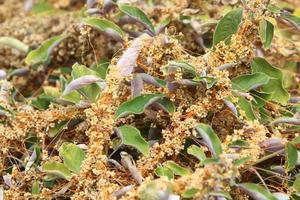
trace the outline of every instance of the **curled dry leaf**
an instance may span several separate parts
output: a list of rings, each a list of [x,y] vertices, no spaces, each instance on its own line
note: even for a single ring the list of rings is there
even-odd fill
[[[96,83],[102,81],[102,79],[94,75],[84,75],[86,76],[82,76],[70,82],[65,88],[62,95],[66,95],[75,90],[77,90],[93,83]]]
[[[127,168],[130,172],[132,176],[136,181],[138,184],[142,184],[143,180],[143,178],[141,174],[137,168],[133,159],[132,156],[127,153],[123,151],[120,154],[121,158],[121,162],[123,166]]]
[[[144,34],[134,40],[127,50],[126,50],[118,61],[117,63],[117,67],[118,67],[120,71],[123,76],[127,76],[131,74],[132,73],[135,66],[136,66],[136,62],[140,52],[143,47],[143,40],[149,37]]]

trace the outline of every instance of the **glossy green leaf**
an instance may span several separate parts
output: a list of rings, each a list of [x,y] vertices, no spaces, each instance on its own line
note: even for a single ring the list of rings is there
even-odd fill
[[[190,188],[188,189],[187,189],[183,192],[181,196],[184,198],[192,198],[198,193],[199,189],[194,188]]]
[[[255,120],[256,118],[255,113],[254,115],[253,107],[250,101],[246,100],[247,99],[241,96],[239,96],[238,99],[238,106],[240,110],[241,108],[241,111],[245,112],[246,118],[247,119],[251,121]]]
[[[230,40],[231,36],[236,33],[240,24],[242,20],[243,14],[243,10],[244,9],[240,8],[231,11],[224,16],[218,23],[213,36],[213,44],[215,45],[222,41]]]
[[[83,150],[74,144],[70,143],[63,143],[61,147],[59,149],[59,156],[63,158],[64,164],[70,170],[76,173],[79,173],[81,168],[82,161],[84,160],[85,156],[85,154]]]
[[[216,159],[222,153],[222,149],[221,142],[217,135],[211,127],[212,126],[210,126],[206,124],[201,123],[197,125],[196,128],[197,133],[199,133],[208,147],[210,151]]]
[[[202,162],[203,161],[206,159],[206,156],[203,150],[199,147],[195,145],[192,145],[187,149],[187,153],[194,156],[200,161]]]
[[[103,32],[107,33],[112,36],[115,37],[119,37],[115,39],[121,39],[123,38],[125,34],[121,28],[114,23],[108,20],[96,18],[95,17],[91,17],[89,18],[83,19],[83,23],[99,30]]]
[[[254,73],[252,74],[242,75],[234,78],[231,80],[233,89],[244,92],[248,92],[248,91],[256,88],[266,84],[269,82],[270,78],[270,77],[263,73]]]
[[[116,111],[115,116],[116,119],[118,119],[127,115],[132,114],[142,114],[147,106],[148,106],[154,102],[158,101],[158,100],[163,98],[165,96],[162,94],[148,94],[144,95],[138,96],[132,99],[121,104]]]
[[[59,36],[55,36],[43,42],[40,47],[34,50],[30,51],[25,60],[26,64],[31,65],[47,64],[49,61],[50,55],[52,52],[53,48],[59,44],[65,37],[66,36],[60,35]]]
[[[285,164],[287,172],[288,171],[290,171],[295,168],[296,164],[297,164],[298,156],[297,148],[292,144],[291,143],[287,143],[285,148],[286,154],[286,164]]]
[[[170,180],[174,178],[174,174],[171,169],[170,169],[166,167],[165,167],[160,166],[156,168],[154,172],[155,172],[156,175],[160,177],[165,176]]]
[[[96,83],[92,83],[89,85],[85,86],[77,91],[82,94],[82,95],[92,102],[95,102],[99,96],[101,92],[101,90],[100,86]],[[99,77],[99,81],[101,79],[98,75],[98,73],[90,69],[83,65],[77,63],[73,65],[72,69],[72,73],[71,73],[73,80],[75,80],[79,78],[87,75],[91,75],[97,77]]]
[[[61,178],[68,180],[72,179],[71,178],[71,173],[69,169],[63,164],[56,161],[46,161],[42,167],[43,171],[50,175],[52,175],[56,177]]]
[[[166,161],[164,164],[164,166],[168,168],[176,175],[183,176],[191,174],[189,173],[191,172],[187,169],[183,167],[182,167],[174,162],[175,161]]]
[[[145,13],[140,9],[136,7],[132,6],[128,4],[118,4],[120,10],[129,16],[133,18],[141,23],[149,30],[150,30],[154,35],[155,31],[154,27],[152,23]]]
[[[273,196],[270,192],[261,186],[258,185],[253,183],[243,183],[238,185],[238,187],[239,187],[244,191],[251,197],[255,200],[277,200],[277,198]]]
[[[150,155],[149,154],[150,147],[146,140],[142,137],[140,131],[136,128],[132,126],[127,125],[123,125],[125,126],[118,127],[118,129],[120,136],[122,140],[122,144],[134,147],[135,148],[140,151],[140,152],[146,156]]]
[[[10,37],[0,37],[0,45],[5,45],[15,49],[17,49],[25,53],[27,53],[29,51],[29,47],[25,44],[17,39]]]
[[[283,77],[282,73],[279,69],[274,67],[267,62],[264,58],[257,57],[252,60],[251,63],[252,72],[254,73],[256,72],[260,72],[265,74],[270,77],[270,81],[262,87],[262,91],[266,93],[271,93],[272,95],[272,100],[282,104],[286,104],[290,97],[289,93],[283,88]]]
[[[274,33],[274,27],[272,23],[264,19],[262,19],[259,24],[259,35],[261,40],[264,47],[265,48],[269,48],[272,42],[273,37]]]

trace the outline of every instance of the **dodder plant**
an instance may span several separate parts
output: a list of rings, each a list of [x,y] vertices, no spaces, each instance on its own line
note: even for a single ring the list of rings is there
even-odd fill
[[[207,2],[171,1],[162,2],[152,1],[142,1],[132,4],[121,1],[87,1],[87,7],[83,7],[72,15],[77,22],[69,25],[63,33],[49,38],[36,47],[25,44],[21,41],[8,35],[0,38],[0,44],[24,53],[21,64],[27,68],[13,69],[5,68],[0,72],[1,86],[1,122],[0,126],[1,148],[1,174],[3,178],[0,193],[0,198],[13,199],[31,198],[50,199],[68,198],[77,199],[245,199],[270,200],[299,198],[298,155],[300,117],[299,119],[298,63],[300,58],[298,45],[300,20],[295,9],[295,16],[270,1],[222,1],[218,3]],[[55,15],[55,8],[45,1],[29,2],[25,4],[39,15],[49,9]],[[34,83],[29,89],[40,88],[27,94],[19,85],[30,76],[44,75],[42,81]],[[61,52],[68,52],[71,56],[59,63]],[[70,9],[79,5],[70,3]],[[82,55],[75,54],[79,48]]]

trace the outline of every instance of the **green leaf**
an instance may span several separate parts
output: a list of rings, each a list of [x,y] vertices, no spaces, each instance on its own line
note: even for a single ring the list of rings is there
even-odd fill
[[[140,22],[149,30],[154,34],[155,34],[155,30],[153,25],[149,18],[147,16],[143,11],[136,7],[128,5],[129,4],[118,4],[120,10],[129,16]]]
[[[260,108],[261,107],[262,107],[272,98],[272,94],[269,93],[254,91],[255,90],[251,91],[251,94],[254,98],[253,105],[254,105]]]
[[[295,168],[296,164],[297,164],[298,156],[297,148],[292,144],[291,143],[287,143],[285,148],[286,156],[286,170],[289,171],[290,171]]]
[[[272,23],[264,19],[262,19],[259,24],[259,35],[262,42],[264,46],[264,48],[269,48],[272,42],[274,31],[274,27]]]
[[[181,196],[184,198],[192,198],[196,195],[199,190],[199,189],[194,188],[191,188],[187,189],[183,192]]]
[[[206,156],[203,150],[199,147],[195,145],[192,145],[187,149],[187,153],[194,156],[200,161],[202,162],[203,161],[206,159]]]
[[[64,178],[62,179],[70,180],[71,178],[71,173],[69,169],[63,164],[56,161],[46,161],[42,167],[43,171],[45,171],[47,174],[55,176],[59,178]]]
[[[277,200],[277,198],[272,195],[269,191],[262,187],[256,184],[252,183],[243,183],[238,185],[238,187],[239,187],[243,190],[251,197],[255,200]]]
[[[66,85],[65,89],[62,94],[63,96],[68,94],[75,90],[80,91],[82,88],[87,87],[93,84],[97,84],[97,83],[104,82],[100,77],[93,75],[84,75],[72,80],[68,85]],[[85,94],[84,91],[82,91],[85,97],[87,97],[90,93]],[[92,102],[92,100],[96,101],[94,99],[90,99]],[[95,85],[97,86],[99,85]],[[92,92],[91,90],[90,92]]]
[[[39,110],[44,110],[48,108],[50,104],[53,99],[54,98],[45,94],[42,94],[37,97],[33,99],[32,98],[31,105],[34,106],[36,108],[41,109]]]
[[[244,164],[252,159],[252,156],[248,156],[241,158],[233,161],[233,165],[237,167]]]
[[[260,107],[259,110],[260,120],[259,118],[260,123],[265,124],[265,123],[269,123],[269,121],[273,120],[271,117],[271,112],[264,108],[265,107]]]
[[[165,167],[160,166],[156,168],[154,172],[155,172],[156,175],[160,177],[165,176],[170,180],[174,178],[174,174],[173,174],[172,170],[166,167]]]
[[[155,28],[155,33],[157,34],[163,30],[163,28],[164,28],[169,25],[171,21],[170,18],[171,17],[168,17],[164,19],[157,24]]]
[[[217,79],[213,77],[205,76],[197,76],[192,80],[198,82],[200,81],[205,82],[207,90],[208,89],[209,89],[214,86],[217,81]]]
[[[92,66],[91,69],[97,72],[100,78],[104,80],[106,79],[107,71],[108,71],[108,67],[110,63],[110,60],[106,58],[102,58],[99,62],[98,64]]]
[[[53,137],[54,137],[60,133],[61,133],[64,128],[68,125],[68,121],[63,121],[56,123],[54,126],[54,127],[49,128],[48,132],[48,136],[52,138]]]
[[[268,10],[269,11],[273,13],[279,14],[281,10],[280,8],[274,5],[270,4],[270,6],[269,4],[267,8]]]
[[[248,120],[252,121],[256,119],[256,117],[254,113],[252,104],[245,98],[241,96],[239,96],[238,99],[238,105],[241,110],[245,112],[246,118]]]
[[[281,16],[283,17],[282,18],[288,21],[299,30],[300,28],[300,18],[296,16],[289,14],[285,14]]]
[[[100,86],[96,83],[92,83],[92,84],[85,86],[77,91],[82,94],[82,95],[92,102],[95,102],[98,98],[101,92],[101,90]],[[90,69],[83,65],[77,63],[73,65],[72,69],[72,73],[71,73],[73,80],[75,80],[83,76],[90,75],[98,77],[101,79],[98,74],[98,73]]]
[[[78,91],[73,91],[68,94],[61,97],[62,99],[70,102],[76,104],[80,102],[81,98],[81,97]],[[61,74],[60,79],[60,83],[61,87],[60,90],[63,91],[64,91],[64,90],[68,83],[68,82]]]
[[[43,42],[40,47],[34,50],[30,51],[25,60],[25,63],[29,65],[33,65],[46,64],[49,62],[50,55],[52,52],[53,48],[59,44],[65,37],[66,36],[60,35],[59,36],[55,36]]]
[[[180,61],[170,61],[168,65],[167,65],[163,68],[164,72],[167,68],[181,68],[186,70],[194,74],[196,73],[195,70],[194,66],[193,66],[186,61],[182,60],[178,60]]]
[[[240,8],[231,11],[224,16],[219,22],[216,27],[216,29],[213,36],[213,44],[215,45],[222,41],[226,40],[225,41],[230,39],[232,35],[236,33],[240,24],[242,20],[243,14],[243,10],[244,9]]]
[[[264,85],[268,83],[270,79],[270,77],[263,73],[254,73],[252,74],[242,75],[234,78],[231,80],[233,89],[244,92],[248,92],[248,91],[256,88],[260,86]]]
[[[296,144],[300,144],[300,136],[295,137],[292,141],[292,143]]]
[[[37,2],[33,4],[31,11],[30,9],[30,13],[35,14],[51,14],[49,13],[56,11],[56,12],[58,11],[54,9],[54,8],[49,2],[41,1],[42,2]]]
[[[75,104],[79,103],[81,99],[80,94],[78,91],[73,91],[68,94],[63,96],[62,95],[62,99],[63,99],[70,102]]]
[[[148,94],[144,95],[138,96],[132,99],[121,104],[116,111],[115,115],[115,119],[118,119],[127,115],[132,114],[142,114],[147,106],[148,106],[154,102],[158,101],[158,100],[163,98],[165,96],[162,94]]]
[[[119,135],[120,136],[122,140],[122,144],[134,147],[135,148],[140,151],[143,155],[148,156],[149,154],[149,149],[150,149],[149,145],[146,140],[142,137],[140,131],[136,128],[132,126],[127,125],[123,125],[125,126],[118,127]]]
[[[2,44],[8,46],[12,48],[17,49],[25,53],[27,53],[29,51],[29,47],[25,44],[17,39],[10,37],[0,37],[0,44]]]
[[[140,192],[140,199],[143,200],[154,200],[159,199],[160,195],[159,196],[159,191],[157,187],[157,185],[154,181],[150,181],[150,182],[146,184],[145,188]]]
[[[51,86],[44,86],[43,88],[44,92],[46,95],[51,97],[56,98],[60,96],[60,93],[59,88],[58,88]]]
[[[31,193],[34,195],[38,195],[40,192],[39,182],[36,180],[34,180],[32,186]]]
[[[218,158],[209,158],[205,159],[202,163],[204,165],[219,164],[220,164],[220,159]]]
[[[123,39],[125,35],[125,34],[121,28],[114,23],[108,20],[96,18],[94,17],[88,17],[90,18],[83,19],[83,23],[99,30],[103,32],[107,33],[112,36],[115,37],[115,36],[119,38],[116,39]]]
[[[175,112],[176,109],[174,104],[170,99],[166,98],[161,98],[163,99],[159,99],[156,103],[158,103],[164,111],[169,112],[167,113],[171,113]]]
[[[209,192],[210,197],[211,196],[218,197],[222,197],[228,200],[233,200],[231,196],[228,192],[220,191],[212,191],[214,192]]]
[[[230,148],[249,148],[249,146],[250,146],[248,142],[244,140],[236,140],[231,143],[229,145]]]
[[[299,193],[300,191],[300,178],[299,175],[293,183],[293,187],[295,191]]]
[[[222,153],[222,149],[221,142],[217,135],[214,131],[210,126],[206,124],[201,123],[197,125],[196,128],[197,133],[199,133],[208,147],[210,151],[214,156],[216,159]]]
[[[164,166],[168,168],[176,175],[182,176],[189,175],[190,173],[190,171],[183,167],[182,167],[174,162],[175,161],[166,161],[164,164]]]
[[[63,158],[64,164],[70,170],[76,173],[79,173],[81,168],[82,161],[84,160],[85,156],[85,154],[83,150],[74,144],[70,143],[63,143],[61,147],[59,149],[59,156]]]
[[[282,104],[286,104],[290,97],[289,93],[284,89],[283,84],[283,75],[281,71],[277,68],[276,68],[271,65],[263,58],[256,57],[251,62],[252,73],[259,72],[260,72],[265,74],[270,77],[270,81],[262,87],[262,91],[266,93],[271,93],[272,95],[272,100]]]

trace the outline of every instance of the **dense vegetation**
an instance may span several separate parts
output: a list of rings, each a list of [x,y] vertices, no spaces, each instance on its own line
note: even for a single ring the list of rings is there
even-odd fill
[[[86,0],[0,0],[0,199],[109,199],[177,200],[181,199],[218,200],[275,200],[300,199],[300,135],[300,0]]]

